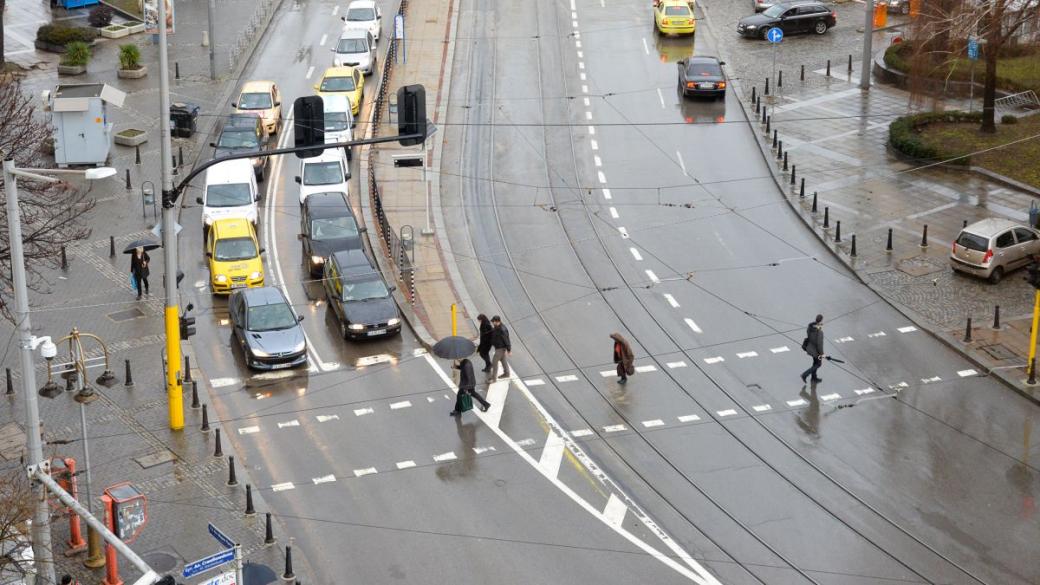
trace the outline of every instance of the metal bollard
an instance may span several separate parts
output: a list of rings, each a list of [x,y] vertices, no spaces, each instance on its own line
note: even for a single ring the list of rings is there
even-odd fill
[[[782,87],[782,70],[779,70],[778,73],[777,83],[777,87],[778,89]]]
[[[191,373],[190,356],[186,355],[184,357],[184,372],[183,381],[185,383],[189,383],[193,381]]]
[[[1035,357],[1030,360],[1029,369],[1029,375],[1028,379],[1026,383],[1030,385],[1036,385],[1036,378],[1035,369],[1036,361]]]
[[[110,258],[111,258],[115,257],[116,253],[115,248],[114,236],[110,236]]]
[[[804,200],[805,196],[805,179],[803,176],[800,181],[799,198]]]
[[[796,165],[792,164],[791,167],[791,174],[790,183],[792,187],[796,184]]]
[[[993,329],[998,330],[1000,329],[1000,305],[995,306],[994,314]]]
[[[768,135],[770,131],[771,127],[771,116],[767,114],[766,119],[766,134]]]
[[[928,241],[927,236],[928,230],[928,226],[926,223],[923,227],[922,238],[920,246],[924,248],[928,246]]]
[[[770,94],[770,82],[769,78],[766,78],[765,83],[764,95],[769,96]]]
[[[852,60],[852,56],[853,55],[849,54],[848,59],[848,74],[851,75],[853,70]]]
[[[826,63],[826,76],[829,77],[831,76],[831,62],[829,58]]]
[[[773,135],[772,148],[777,148],[778,140],[778,130],[773,130]]]
[[[201,432],[207,432],[211,431],[208,416],[208,406],[204,404],[202,407],[202,421]]]
[[[755,112],[756,118],[760,113],[761,109],[761,105],[759,101],[755,99],[754,103],[755,107]]]
[[[229,486],[234,486],[238,485],[236,474],[235,459],[233,455],[228,456],[229,466],[229,476],[227,484]]]
[[[130,173],[129,169],[125,169],[125,188],[127,191],[131,191],[132,187],[130,177]]]
[[[968,220],[963,220],[962,228],[966,228],[968,224]]]
[[[841,224],[840,220],[836,220],[835,237],[835,242],[840,244],[841,240]]]
[[[965,331],[964,342],[969,343],[972,341],[972,318],[969,316],[967,319],[966,329]]]
[[[817,199],[818,194],[815,190],[813,194],[811,212],[814,214],[818,212],[818,208]]]
[[[778,160],[782,158],[783,148],[783,144],[782,140],[778,140],[777,158]]]
[[[221,430],[219,427],[215,429],[215,447],[213,457],[223,457],[221,435]]]
[[[761,121],[762,125],[767,123],[767,111],[765,107],[763,107],[762,110],[762,116]]]
[[[134,386],[131,369],[131,364],[129,359],[125,359],[125,381],[124,386],[129,387]]]
[[[183,167],[184,163],[183,153],[183,149],[182,146],[178,145],[178,162],[177,166],[179,167]]]
[[[285,570],[283,576],[283,580],[291,581],[295,579],[292,566],[292,545],[286,545],[285,550]]]
[[[857,257],[857,243],[856,236],[854,233],[851,237],[851,248],[850,257]]]
[[[825,229],[829,229],[829,207],[825,206],[824,211],[824,219],[823,228]]]
[[[787,173],[788,167],[788,152],[784,151],[783,164],[783,171]]]
[[[889,227],[887,234],[886,251],[890,253],[893,249],[893,229]]]
[[[192,399],[191,408],[196,409],[200,408],[200,405],[198,396],[197,385],[197,381],[193,380],[191,384],[192,388]]]
[[[135,163],[136,165],[140,165],[142,161],[141,160],[140,147],[139,145],[135,145]]]
[[[270,512],[269,512],[265,514],[266,516],[265,539],[264,541],[266,545],[274,544],[275,540],[273,535],[272,516]]]
[[[753,86],[752,90],[751,101],[756,103],[757,99],[757,86]]]
[[[179,68],[179,62],[175,62],[175,79],[179,79],[181,78]]]
[[[10,368],[6,368],[6,395],[12,395],[16,392],[14,392],[12,376],[12,371]]]
[[[173,174],[178,174],[178,168],[177,164],[176,155],[172,153],[170,154],[171,158],[172,170]]]
[[[66,272],[68,269],[67,253],[66,246],[62,245],[60,248],[61,264],[61,269]]]
[[[800,81],[804,82],[805,80],[805,68],[804,63],[802,66],[801,64],[800,75]]]
[[[250,484],[246,484],[246,505],[245,516],[251,516],[256,514],[253,502],[252,492],[252,488]]]

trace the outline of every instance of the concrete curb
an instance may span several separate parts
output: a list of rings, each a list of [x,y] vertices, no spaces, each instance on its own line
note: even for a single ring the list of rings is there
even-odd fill
[[[815,226],[814,217],[788,197],[783,174],[775,168],[775,158],[771,153],[771,146],[759,137],[761,133],[755,126],[758,120],[753,120],[743,99],[744,93],[740,79],[730,79],[731,88],[735,90],[743,114],[751,130],[755,135],[761,154],[782,197],[824,245],[826,249],[852,273],[857,280],[876,294],[895,310],[915,324],[919,328],[950,348],[958,352],[987,375],[994,376],[1014,391],[1035,403],[1040,404],[1040,395],[1034,395],[1031,390],[1020,386],[1019,376],[1011,377],[1002,370],[994,371],[984,362],[979,352],[964,348],[961,342],[942,330],[937,330],[919,314],[885,295],[883,291],[866,281],[856,269],[853,262],[837,250]],[[713,29],[708,12],[703,5],[698,5],[708,25],[709,32]],[[715,45],[723,59],[727,61],[721,52],[721,47],[716,40]]]

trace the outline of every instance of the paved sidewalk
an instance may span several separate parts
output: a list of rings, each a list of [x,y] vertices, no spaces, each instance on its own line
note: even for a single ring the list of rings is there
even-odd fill
[[[741,94],[743,107],[757,130],[764,155],[775,162],[775,177],[805,221],[863,281],[908,315],[983,367],[1020,387],[1028,341],[1029,318],[1033,302],[1032,289],[1015,272],[997,286],[953,273],[949,266],[949,247],[964,224],[988,217],[1003,217],[1026,223],[1033,195],[962,169],[938,166],[926,168],[904,161],[888,151],[888,124],[911,110],[909,93],[876,82],[868,92],[860,91],[858,56],[849,75],[846,60],[833,59],[831,76],[826,76],[827,51],[784,50],[778,57],[777,68],[784,71],[783,85],[778,92],[774,80],[769,108],[771,125],[788,156],[790,170],[786,171],[750,100],[753,86],[760,94],[771,69],[771,60],[749,60],[744,49],[748,42],[714,28],[716,41]],[[708,0],[709,26],[730,7]],[[874,48],[882,52],[897,32],[874,33]],[[947,109],[968,109],[966,100],[952,100],[938,105]],[[962,343],[969,316],[975,327],[972,344]],[[991,330],[996,305],[1000,306],[1002,329]],[[851,256],[851,240],[856,235],[857,255]],[[804,40],[796,37],[783,42],[796,46]],[[892,234],[892,251],[886,250],[889,229]],[[800,198],[801,180],[805,180],[805,199]],[[813,194],[817,194],[817,212],[812,211]],[[827,35],[852,35],[837,29]],[[799,78],[802,64],[806,70],[804,83]],[[836,241],[839,221],[841,242]]]

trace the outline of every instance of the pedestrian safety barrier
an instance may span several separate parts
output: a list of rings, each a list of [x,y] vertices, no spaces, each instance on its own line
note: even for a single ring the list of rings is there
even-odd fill
[[[229,52],[229,69],[233,70],[239,63],[239,61],[255,41],[261,27],[268,17],[277,7],[281,0],[258,0],[256,3],[256,8],[245,28],[239,35],[233,44]]]
[[[1024,110],[1026,111],[1040,109],[1040,100],[1033,90],[1029,90],[996,99],[994,103],[995,110],[998,112],[1007,112],[1017,110]]]

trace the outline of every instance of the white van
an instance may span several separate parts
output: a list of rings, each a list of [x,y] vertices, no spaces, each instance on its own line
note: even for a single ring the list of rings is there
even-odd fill
[[[351,176],[348,163],[342,149],[327,149],[319,156],[301,160],[300,175],[295,177],[295,182],[300,185],[299,201],[302,206],[308,195],[313,193],[336,192],[341,192],[349,195],[348,183]]]
[[[349,98],[344,95],[327,95],[323,97],[325,143],[331,143],[346,142],[352,140],[352,129],[354,125],[354,120],[351,110]],[[349,150],[346,154],[348,162],[353,158]]]
[[[196,199],[197,203],[203,206],[202,218],[205,230],[216,220],[228,218],[240,218],[247,219],[256,227],[258,223],[258,207],[259,193],[252,164],[249,159],[237,159],[219,163],[207,169],[206,174],[204,195]]]

